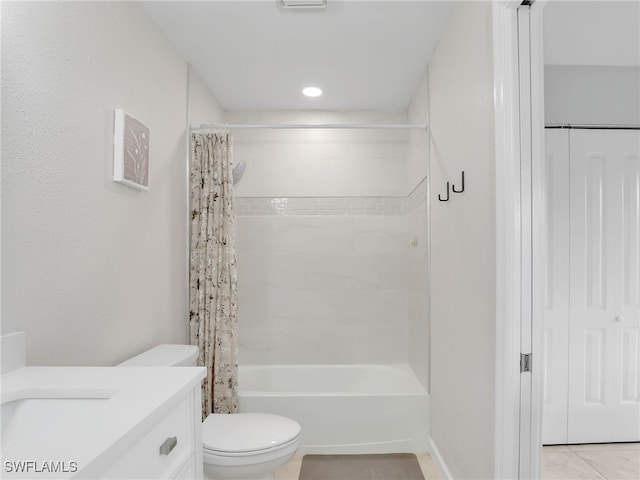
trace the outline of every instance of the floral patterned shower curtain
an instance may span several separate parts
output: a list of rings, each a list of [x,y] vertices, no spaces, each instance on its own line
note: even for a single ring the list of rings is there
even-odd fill
[[[238,330],[237,311],[237,284],[232,185],[231,135],[227,133],[193,133],[191,141],[190,198],[191,219],[190,252],[190,343],[199,347],[199,365],[207,367],[207,376],[203,384],[203,418],[212,413],[237,413],[237,334]]]

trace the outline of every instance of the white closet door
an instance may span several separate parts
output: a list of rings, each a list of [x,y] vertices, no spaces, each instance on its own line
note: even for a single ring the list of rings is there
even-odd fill
[[[569,129],[546,129],[545,136],[546,160],[544,164],[547,194],[543,210],[545,230],[544,236],[546,240],[545,257],[541,260],[545,273],[544,306],[544,356],[543,397],[544,406],[543,417],[543,444],[566,444],[568,440],[567,434],[569,355],[569,241]]]
[[[568,409],[568,443],[640,441],[640,377],[639,352],[640,300],[640,131],[572,130],[570,136],[570,226],[571,230],[569,378]]]

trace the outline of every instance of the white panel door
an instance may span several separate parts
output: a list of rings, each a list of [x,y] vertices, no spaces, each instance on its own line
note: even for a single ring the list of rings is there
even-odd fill
[[[544,292],[544,324],[543,349],[544,354],[543,395],[543,444],[566,444],[568,440],[567,434],[569,355],[569,247],[570,243],[569,212],[569,129],[547,129],[545,133],[545,146],[546,150],[544,170],[547,193],[543,210],[545,230],[544,234],[545,242],[544,256],[541,260],[544,270],[545,285]]]
[[[640,372],[639,357],[640,297],[640,132],[628,130],[573,130],[570,134],[570,227],[571,231],[570,268],[570,308],[568,418],[568,443],[640,441]]]

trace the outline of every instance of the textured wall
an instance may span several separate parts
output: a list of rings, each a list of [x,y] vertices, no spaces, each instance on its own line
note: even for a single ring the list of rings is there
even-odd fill
[[[2,219],[2,332],[26,331],[28,364],[48,365],[111,365],[158,343],[187,341],[186,259],[186,203],[185,178],[186,64],[135,2],[2,2]],[[150,127],[150,191],[141,193],[112,181],[113,111],[120,107]]]
[[[493,478],[495,385],[495,227],[495,171],[491,2],[457,2],[429,65],[429,91],[431,138],[430,155],[431,217],[431,436],[454,478]],[[459,184],[462,169],[466,176],[465,193],[453,195],[449,202],[438,202],[437,194],[444,195],[447,180]]]

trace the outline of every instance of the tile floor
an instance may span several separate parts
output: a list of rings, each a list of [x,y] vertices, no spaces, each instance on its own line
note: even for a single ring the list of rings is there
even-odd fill
[[[296,455],[291,461],[276,471],[275,480],[298,480],[302,462],[302,455]],[[441,480],[439,475],[436,467],[428,453],[421,453],[416,455],[422,470],[425,480]]]
[[[631,479],[636,480],[640,479],[640,443],[621,443],[613,444],[574,445],[560,446],[546,446],[543,450],[543,480],[588,480],[592,479],[603,480],[624,480]]]
[[[640,443],[577,445],[561,446],[548,446],[543,448],[543,472],[542,479],[547,480],[640,480]],[[279,469],[276,473],[276,480],[298,480],[300,470],[302,462],[302,455],[297,455],[288,463]],[[426,480],[441,480],[438,471],[428,453],[416,454]]]

